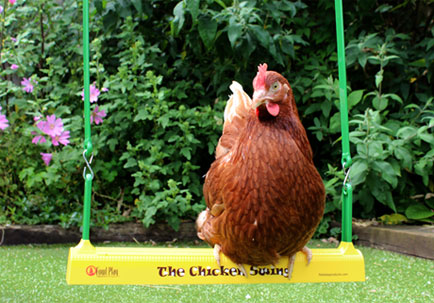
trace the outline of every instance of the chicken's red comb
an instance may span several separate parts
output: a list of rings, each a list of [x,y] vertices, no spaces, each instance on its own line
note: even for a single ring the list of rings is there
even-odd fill
[[[253,85],[254,90],[258,90],[265,87],[265,82],[267,69],[268,67],[266,63],[262,64],[261,63],[258,67],[258,71],[256,77],[254,78]]]

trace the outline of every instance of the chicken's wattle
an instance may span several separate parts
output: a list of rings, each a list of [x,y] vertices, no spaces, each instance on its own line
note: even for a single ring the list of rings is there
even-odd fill
[[[275,117],[279,114],[280,108],[278,104],[274,103],[267,103],[266,106],[267,110],[269,114]]]

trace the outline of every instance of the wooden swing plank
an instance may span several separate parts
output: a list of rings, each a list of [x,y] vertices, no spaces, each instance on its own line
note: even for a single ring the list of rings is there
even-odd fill
[[[70,248],[67,267],[67,284],[91,285],[96,284],[119,284],[154,285],[177,284],[240,284],[273,283],[328,282],[338,282],[365,281],[364,259],[360,251],[354,248],[352,242],[342,242],[338,248],[332,249],[312,249],[313,257],[311,263],[307,266],[305,254],[297,253],[292,278],[287,279],[287,270],[288,258],[283,256],[275,266],[256,266],[244,265],[249,277],[244,276],[235,264],[221,253],[221,267],[217,265],[212,248],[141,248],[95,247],[87,240],[82,240],[76,247]]]

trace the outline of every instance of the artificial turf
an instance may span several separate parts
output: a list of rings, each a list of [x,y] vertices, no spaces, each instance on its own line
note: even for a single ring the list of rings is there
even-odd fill
[[[415,302],[419,303],[434,302],[434,261],[365,247],[358,247],[364,255],[366,271],[366,282],[348,283],[272,284],[234,285],[190,285],[156,286],[125,286],[121,285],[93,286],[67,286],[65,278],[69,245],[22,245],[20,246],[0,246],[0,302],[81,302],[85,303],[96,302],[252,302],[331,302],[380,302],[384,303],[395,302]],[[309,247],[330,246],[319,241],[313,241]],[[109,244],[118,246],[126,244]]]

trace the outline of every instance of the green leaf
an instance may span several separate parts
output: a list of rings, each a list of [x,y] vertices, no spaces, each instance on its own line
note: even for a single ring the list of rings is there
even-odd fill
[[[191,151],[190,153],[191,148],[189,147],[185,147],[181,149],[180,153],[188,159],[186,160],[190,160],[191,158]]]
[[[390,98],[402,104],[403,104],[403,100],[398,95],[394,94],[384,94],[383,97],[386,98]]]
[[[378,6],[376,10],[375,9],[376,14],[377,12],[382,13],[389,11],[394,8],[392,7],[394,6],[392,6],[388,4],[383,4],[379,6]]]
[[[184,1],[180,1],[174,8],[173,13],[175,17],[171,23],[171,27],[172,33],[174,36],[177,36],[182,28],[185,21],[185,19],[184,12],[185,14],[184,7]]]
[[[375,82],[377,89],[382,82],[383,80],[383,70],[380,70],[375,76]]]
[[[374,186],[371,185],[372,189],[371,187],[372,194],[375,198],[383,204],[389,207],[395,212],[397,212],[395,204],[393,200],[393,197],[391,193],[391,189],[383,182],[379,182],[374,180],[375,184]]]
[[[400,224],[404,222],[406,222],[409,220],[404,215],[396,213],[389,215],[384,215],[380,217],[379,218],[382,223],[390,225]]]
[[[142,7],[142,1],[140,0],[131,0],[131,2],[139,14],[141,14],[143,12]]]
[[[409,63],[410,66],[419,67],[424,68],[422,67],[426,67],[426,62],[425,58],[421,58],[421,59],[416,60]]]
[[[138,166],[137,165],[137,161],[133,158],[128,158],[127,163],[125,163],[124,168],[129,168]]]
[[[228,28],[227,30],[228,38],[231,44],[231,46],[233,49],[238,39],[241,37],[242,33],[242,27],[240,24],[236,23],[231,23]]]
[[[348,108],[349,110],[360,102],[362,99],[363,94],[364,90],[357,90],[352,92],[351,92],[348,97]]]
[[[434,211],[427,208],[425,205],[421,204],[415,204],[408,207],[405,212],[406,216],[410,219],[418,220],[423,219],[425,219],[434,216]]]
[[[372,103],[375,109],[381,111],[387,108],[388,104],[388,102],[387,98],[384,98],[384,96],[377,96],[373,99]]]
[[[368,171],[368,165],[366,161],[364,160],[357,160],[359,161],[355,161],[351,167],[350,174],[351,179],[353,186],[355,186],[364,182],[366,178]]]
[[[166,115],[162,116],[158,119],[158,121],[164,129],[165,128],[166,128],[169,123],[169,121],[170,121],[168,116]]]
[[[399,137],[405,140],[409,139],[411,137],[415,136],[417,133],[418,129],[414,127],[410,126],[405,126],[398,130],[397,135]]]
[[[400,146],[394,149],[394,154],[397,159],[402,161],[405,168],[410,169],[412,168],[412,156],[408,149],[404,147]]]
[[[323,113],[323,115],[327,118],[329,117],[332,106],[332,102],[325,101],[321,103],[321,109]]]
[[[185,0],[186,4],[186,6],[192,17],[193,21],[193,23],[195,23],[197,22],[197,18],[199,14],[199,8],[200,0]]]
[[[329,131],[331,134],[337,133],[340,131],[341,123],[340,116],[340,112],[336,113],[330,118],[330,122]]]
[[[217,31],[217,22],[207,15],[202,15],[198,18],[199,24],[198,23],[199,34],[206,48],[209,49],[213,46]]]
[[[383,161],[374,161],[372,164],[373,171],[374,170],[381,175],[380,176],[394,188],[397,186],[398,181],[397,176],[393,167],[390,163]]]
[[[434,136],[433,134],[425,133],[421,133],[417,135],[419,136],[418,137],[422,140],[432,145],[434,145]]]
[[[144,107],[141,107],[138,111],[137,115],[135,116],[133,121],[136,122],[142,120],[152,120],[153,116],[149,113],[148,108]]]
[[[254,35],[258,40],[263,47],[267,49],[268,49],[272,40],[270,35],[262,26],[258,25],[249,25],[249,27],[252,31]]]

